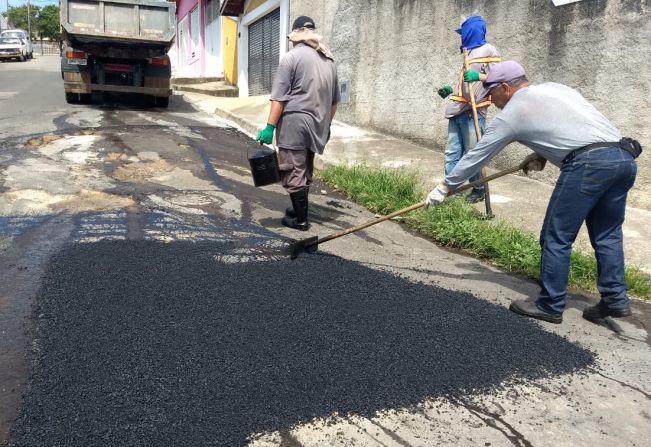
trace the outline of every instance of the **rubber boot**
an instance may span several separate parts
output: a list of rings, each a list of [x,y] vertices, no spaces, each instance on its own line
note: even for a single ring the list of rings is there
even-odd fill
[[[290,218],[295,218],[296,216],[293,206],[291,207],[287,207],[285,211],[285,216],[286,216]]]
[[[287,207],[285,211],[285,215],[290,218],[294,218],[296,217],[296,213],[293,206],[289,207]],[[309,187],[306,188],[309,196]]]
[[[295,217],[284,216],[282,220],[282,224],[287,227],[302,231],[307,231],[309,227],[308,218],[308,198],[309,190],[307,188],[294,193],[290,193],[290,197],[292,202]]]

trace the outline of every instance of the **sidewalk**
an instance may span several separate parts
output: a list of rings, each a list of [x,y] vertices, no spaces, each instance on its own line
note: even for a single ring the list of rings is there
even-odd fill
[[[431,188],[441,179],[443,171],[443,153],[396,138],[344,124],[335,120],[332,127],[332,136],[323,156],[315,158],[318,169],[330,165],[364,163],[370,166],[394,168],[402,167],[417,171],[427,188]],[[518,227],[539,234],[548,201],[553,189],[551,185],[518,175],[508,175],[490,183],[493,212],[496,218],[508,221]],[[183,93],[186,99],[205,112],[217,115],[233,122],[253,136],[265,125],[269,112],[269,100],[267,96],[236,98],[219,98],[197,93]],[[626,262],[651,274],[651,211],[628,207],[624,229]],[[574,247],[588,253],[592,251],[587,232],[584,225]],[[484,203],[476,205],[484,212]]]

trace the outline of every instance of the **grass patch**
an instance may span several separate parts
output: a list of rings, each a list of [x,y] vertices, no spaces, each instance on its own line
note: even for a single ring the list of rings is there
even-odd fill
[[[409,226],[428,236],[440,245],[459,249],[491,263],[507,271],[539,279],[540,261],[540,249],[537,235],[517,228],[505,221],[497,219],[488,220],[471,205],[460,199],[446,201],[440,206],[415,211],[403,216],[403,221]],[[338,166],[325,169],[318,174],[327,184],[345,194],[352,200],[377,213],[387,214],[423,200],[425,192],[416,174],[408,171],[370,168],[365,166],[350,167]],[[583,290],[596,291],[596,261],[594,255],[572,251],[568,286]],[[630,294],[642,298],[651,299],[651,276],[634,267],[626,267],[626,278]]]

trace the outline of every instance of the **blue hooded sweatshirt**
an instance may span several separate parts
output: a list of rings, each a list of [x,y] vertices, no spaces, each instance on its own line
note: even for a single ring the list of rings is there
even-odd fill
[[[460,28],[455,31],[461,35],[461,52],[465,48],[469,50],[480,47],[486,43],[485,37],[486,35],[486,23],[483,17],[478,15],[474,15],[467,18],[462,24]]]

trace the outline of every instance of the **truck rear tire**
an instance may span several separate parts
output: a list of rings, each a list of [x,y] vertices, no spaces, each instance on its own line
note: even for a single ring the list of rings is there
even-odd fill
[[[154,96],[153,99],[153,103],[156,107],[167,108],[169,104],[169,97],[160,97]]]
[[[87,104],[91,102],[92,94],[87,94],[71,93],[67,92],[65,93],[66,97],[66,102],[70,104]]]

